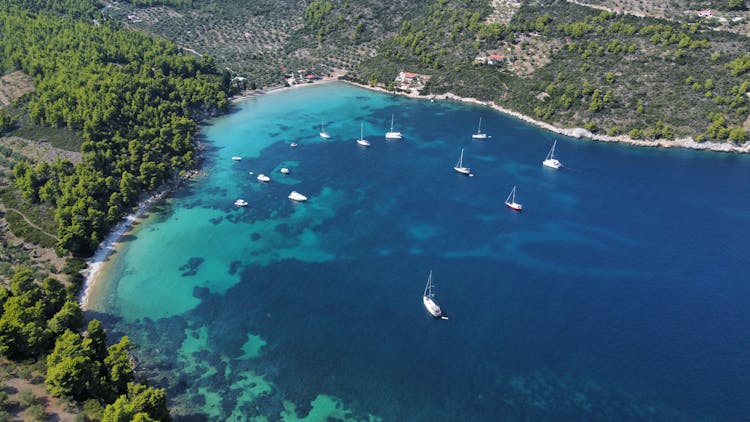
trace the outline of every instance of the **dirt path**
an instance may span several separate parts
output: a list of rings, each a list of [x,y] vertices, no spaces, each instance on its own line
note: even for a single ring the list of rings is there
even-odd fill
[[[20,215],[28,225],[36,229],[42,233],[50,237],[55,240],[59,240],[57,236],[54,235],[47,232],[32,222],[20,211],[16,209],[12,208],[5,208],[5,211],[12,211]]]
[[[9,412],[13,421],[21,421],[32,420],[27,407],[19,403],[25,393],[33,398],[33,403],[41,406],[47,416],[45,420],[63,422],[74,422],[78,410],[74,408],[69,408],[63,402],[56,398],[51,396],[46,390],[43,375],[35,370],[28,379],[22,377],[17,373],[18,369],[14,368],[14,364],[2,359],[0,363],[4,370],[8,371],[7,378],[3,379],[1,390],[5,392],[8,396]]]

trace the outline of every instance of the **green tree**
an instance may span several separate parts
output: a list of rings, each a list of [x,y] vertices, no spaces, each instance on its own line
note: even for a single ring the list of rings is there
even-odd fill
[[[51,277],[47,277],[42,281],[41,292],[45,306],[45,315],[48,319],[58,312],[66,301],[67,293],[62,283]]]
[[[95,361],[103,362],[107,356],[106,335],[99,320],[93,319],[88,324],[85,337],[83,343],[86,348],[90,350]]]
[[[750,70],[750,53],[747,53],[742,56],[732,61],[726,65],[731,71],[732,75],[737,76],[741,75]]]
[[[730,129],[729,127],[728,139],[736,143],[741,143],[745,141],[747,137],[746,133],[742,127],[731,127]]]
[[[18,326],[3,318],[4,319],[0,319],[0,355],[7,357],[12,357],[18,353],[18,347],[21,340]]]
[[[745,0],[729,0],[728,3],[728,8],[731,10],[742,10],[746,9]]]
[[[83,327],[85,321],[83,313],[76,302],[66,301],[62,307],[48,322],[49,330],[56,336],[62,334],[64,331],[69,330],[76,332],[80,331]]]
[[[15,270],[10,282],[11,291],[14,296],[20,296],[33,290],[37,290],[37,286],[35,285],[33,272],[30,268],[23,266],[18,266]]]
[[[91,359],[92,352],[84,345],[80,335],[68,330],[57,338],[54,349],[47,357],[47,375],[45,381],[48,391],[54,396],[59,397],[64,396],[79,399],[85,397],[90,390],[95,381],[95,377],[98,370],[98,364]]]
[[[0,135],[2,135],[12,128],[14,122],[13,121],[11,117],[5,110],[1,109],[0,110]]]
[[[6,288],[4,286],[0,285],[0,308],[2,308],[8,297],[12,296],[11,295],[10,291]]]
[[[82,356],[65,358],[60,363],[48,368],[47,375],[45,381],[48,390],[50,394],[56,397],[70,397],[76,399],[81,399],[85,397],[89,390],[95,371],[95,366],[88,357]]]
[[[108,386],[117,394],[125,393],[128,389],[128,383],[132,382],[134,378],[134,373],[132,364],[128,352],[134,348],[128,337],[124,335],[119,342],[113,345],[108,348],[108,354],[104,361],[105,366],[108,370]]]
[[[128,390],[127,394],[121,396],[113,403],[106,407],[102,418],[102,422],[127,422],[135,419],[137,415],[142,414],[138,417],[145,421],[152,420],[165,422],[171,420],[167,406],[165,391],[162,389],[158,389],[141,384],[129,383],[127,388]],[[145,419],[147,415],[149,419]]]

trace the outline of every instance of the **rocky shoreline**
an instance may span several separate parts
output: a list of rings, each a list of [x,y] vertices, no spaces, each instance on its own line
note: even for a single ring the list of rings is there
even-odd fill
[[[595,134],[584,128],[561,128],[548,123],[537,120],[531,117],[498,105],[493,102],[463,97],[450,93],[435,95],[422,95],[410,93],[395,93],[380,87],[375,87],[346,80],[341,81],[363,88],[394,95],[400,95],[410,98],[426,100],[446,100],[474,104],[489,107],[500,112],[549,131],[574,138],[584,138],[600,142],[613,142],[642,147],[682,148],[732,153],[750,153],[750,141],[739,146],[728,142],[724,143],[710,142],[697,142],[690,137],[671,140],[661,139],[654,140],[632,139],[626,135],[611,136],[607,135]]]

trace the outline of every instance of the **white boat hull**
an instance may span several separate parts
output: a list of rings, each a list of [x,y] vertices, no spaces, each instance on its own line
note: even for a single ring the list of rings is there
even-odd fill
[[[470,175],[470,169],[466,167],[454,167],[454,170],[459,173],[465,175]]]
[[[331,136],[325,132],[322,132],[319,134],[321,138],[326,139],[330,139]]]
[[[472,137],[474,139],[487,139],[487,134],[483,133],[476,133],[478,134],[473,134]]]
[[[287,168],[281,168],[280,171],[280,173],[285,174],[289,174],[290,172],[291,171]]]
[[[359,139],[356,141],[359,145],[363,146],[368,147],[371,145],[370,142],[364,139]]]
[[[402,139],[402,134],[399,132],[388,132],[385,134],[385,138],[388,139],[392,139],[397,140]]]
[[[267,183],[270,182],[270,177],[267,176],[263,174],[261,174],[257,176],[257,180],[261,182]]]
[[[245,201],[241,199],[237,199],[234,203],[234,205],[240,207],[244,207],[248,205],[249,204]]]
[[[523,208],[522,204],[520,204],[513,202],[505,202],[506,206],[512,209],[517,211],[521,211]]]
[[[561,168],[562,166],[561,162],[556,159],[547,159],[543,161],[543,166],[550,168],[557,169]]]
[[[299,202],[303,202],[307,200],[307,197],[295,191],[292,191],[288,197],[290,199]]]
[[[232,159],[234,161],[241,161],[242,159],[242,157],[238,156],[233,156]]]
[[[423,303],[428,312],[434,317],[439,319],[442,315],[442,311],[440,307],[429,297],[425,296],[423,296]]]

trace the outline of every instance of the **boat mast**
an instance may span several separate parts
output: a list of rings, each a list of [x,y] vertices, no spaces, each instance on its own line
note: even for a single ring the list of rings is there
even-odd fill
[[[428,281],[423,295],[426,297],[432,297],[432,271],[430,270],[428,278]]]
[[[482,119],[480,116],[478,127],[477,134],[480,134],[481,132],[481,123]]]

